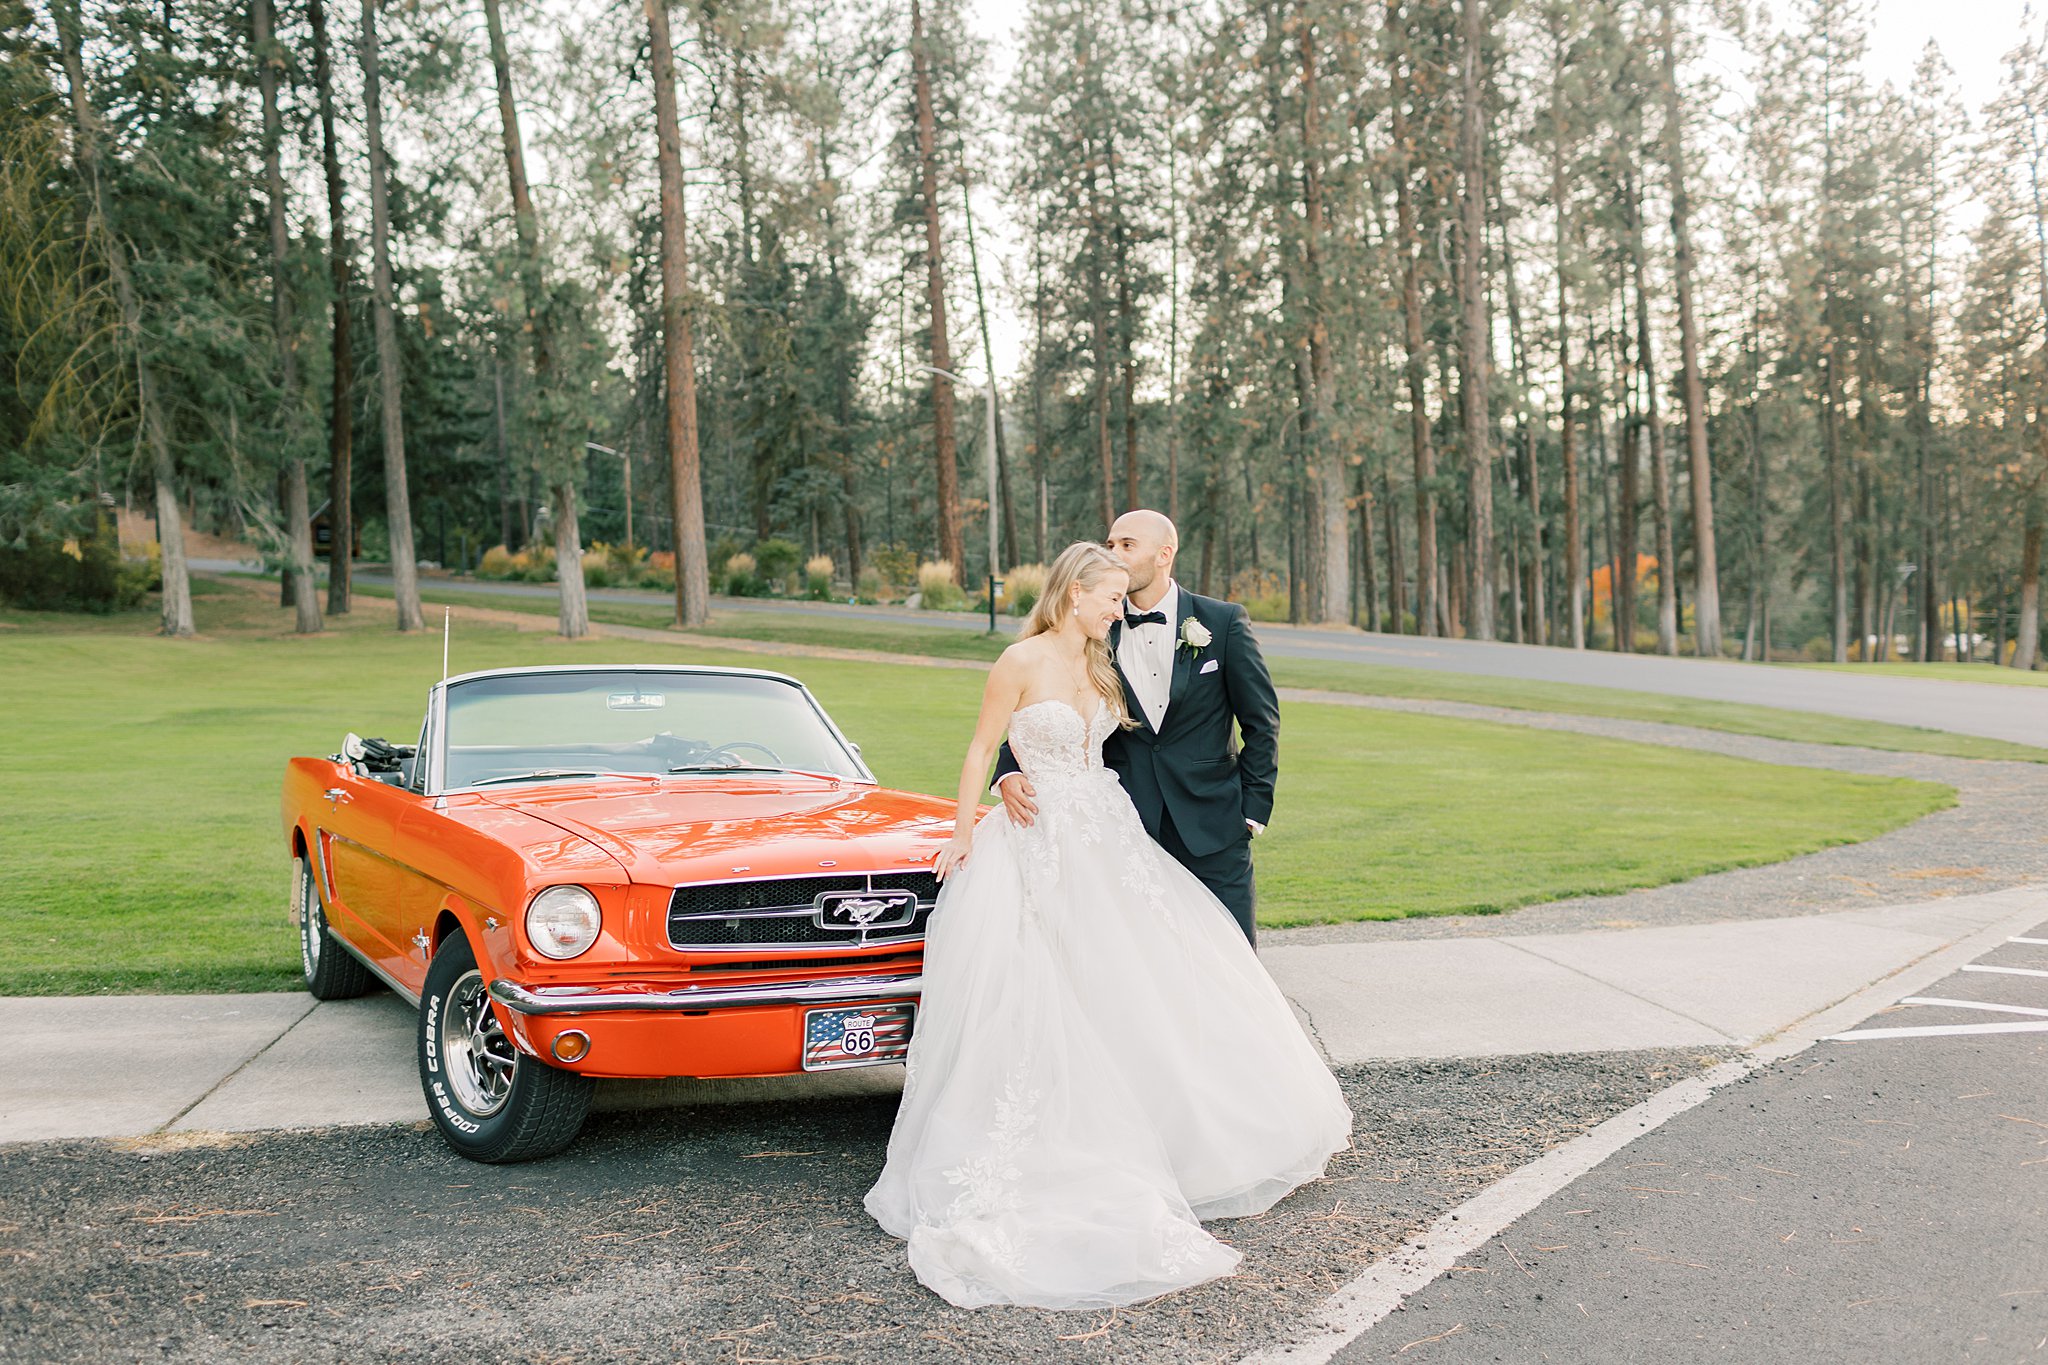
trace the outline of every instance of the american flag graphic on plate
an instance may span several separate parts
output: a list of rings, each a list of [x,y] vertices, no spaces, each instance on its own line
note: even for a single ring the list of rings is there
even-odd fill
[[[835,1007],[806,1011],[803,1070],[812,1071],[899,1062],[906,1056],[916,1008],[911,1002]]]

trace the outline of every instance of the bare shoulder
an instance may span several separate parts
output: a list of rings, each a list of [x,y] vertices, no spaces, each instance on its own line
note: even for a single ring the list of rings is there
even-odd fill
[[[1045,657],[1046,641],[1039,636],[1012,642],[998,657],[995,668],[1011,672],[1028,671],[1036,667]]]

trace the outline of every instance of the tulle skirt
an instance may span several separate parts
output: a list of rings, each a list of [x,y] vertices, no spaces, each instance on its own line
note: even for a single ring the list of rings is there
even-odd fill
[[[1123,1305],[1231,1273],[1240,1254],[1204,1230],[1199,1220],[1256,1214],[1323,1171],[1327,1158],[1348,1145],[1352,1118],[1337,1084],[1222,903],[1147,836],[1113,775],[1101,771],[1089,790],[1067,800],[1040,785],[1041,818],[1019,829],[998,809],[981,820],[969,862],[948,880],[929,926],[922,1000],[886,1167],[864,1202],[883,1228],[908,1242],[908,1259],[920,1281],[955,1305],[1020,1304],[1058,1309]]]

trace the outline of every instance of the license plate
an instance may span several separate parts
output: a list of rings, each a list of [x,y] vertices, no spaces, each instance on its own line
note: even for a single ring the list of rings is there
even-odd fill
[[[812,1071],[899,1062],[906,1057],[916,1005],[904,1002],[891,1004],[815,1009],[806,1012],[802,1069]]]

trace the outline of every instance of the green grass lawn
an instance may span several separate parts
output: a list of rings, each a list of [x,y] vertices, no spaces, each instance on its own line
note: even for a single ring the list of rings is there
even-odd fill
[[[153,636],[154,615],[97,618],[0,612],[0,928],[0,993],[292,989],[297,978],[295,941],[286,916],[287,867],[277,804],[282,765],[291,754],[333,752],[345,731],[410,739],[441,661],[438,631],[401,638],[371,609],[317,637],[297,638],[271,596],[225,586],[195,601],[203,638],[175,643]],[[1700,754],[1486,724],[1334,706],[1287,706],[1279,812],[1259,851],[1263,921],[1271,925],[1499,909],[1575,894],[1653,885],[1869,837],[1953,802],[1948,787],[1760,765]],[[807,659],[778,665],[805,678],[886,784],[949,794],[977,710],[980,676],[970,671]],[[456,629],[452,666],[615,660],[764,663],[690,642],[579,641],[471,622]]]
[[[1772,738],[1971,758],[2048,762],[2048,750],[1989,738],[1740,703],[1721,702],[1594,686],[1460,674],[1445,671],[1331,661],[1275,658],[1268,661],[1279,685],[1370,695],[1447,701],[1685,725]],[[847,616],[805,615],[722,605],[701,634],[783,643],[877,650],[893,654],[991,660],[1010,642],[981,632]],[[422,600],[554,616],[554,599],[495,595],[454,587],[425,586]],[[594,621],[662,629],[673,619],[667,604],[591,603]],[[2048,684],[2048,673],[2025,674],[1986,666],[1914,665],[1980,681]]]
[[[1873,664],[1828,662],[1789,665],[1793,667],[1857,673],[1879,676],[1901,676],[2019,686],[2048,687],[2048,671],[2025,671],[1982,663],[1898,661]]]

